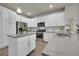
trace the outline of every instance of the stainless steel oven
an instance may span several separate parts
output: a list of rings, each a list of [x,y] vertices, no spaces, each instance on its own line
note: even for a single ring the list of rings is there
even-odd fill
[[[41,29],[39,29],[37,30],[36,37],[38,38],[42,38],[43,40],[43,32],[47,31],[43,28],[45,27],[45,22],[41,22],[36,25]]]

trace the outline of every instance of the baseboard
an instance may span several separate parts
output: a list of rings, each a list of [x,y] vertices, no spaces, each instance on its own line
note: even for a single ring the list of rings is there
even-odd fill
[[[6,48],[8,48],[8,46],[4,46],[6,47],[1,47],[0,50],[2,50]]]
[[[32,52],[33,53],[35,50],[35,49],[31,51],[27,56],[30,56]]]
[[[42,53],[42,56],[49,56],[49,55]]]

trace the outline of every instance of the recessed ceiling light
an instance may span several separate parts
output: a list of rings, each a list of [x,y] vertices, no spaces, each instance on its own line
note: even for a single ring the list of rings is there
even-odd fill
[[[54,6],[50,5],[48,6],[51,8]]]
[[[21,9],[18,7],[17,11],[18,13],[22,13]]]
[[[31,15],[30,11],[29,13],[28,11],[27,15]]]

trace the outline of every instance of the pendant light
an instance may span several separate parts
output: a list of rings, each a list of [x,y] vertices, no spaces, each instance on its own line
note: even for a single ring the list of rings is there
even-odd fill
[[[22,10],[18,7],[17,11],[18,13],[22,13]]]

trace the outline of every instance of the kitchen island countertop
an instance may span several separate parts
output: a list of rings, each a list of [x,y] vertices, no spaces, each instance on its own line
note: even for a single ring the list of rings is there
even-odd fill
[[[17,38],[23,37],[31,35],[36,34],[35,32],[29,32],[25,34],[16,34],[6,35],[10,37]]]

